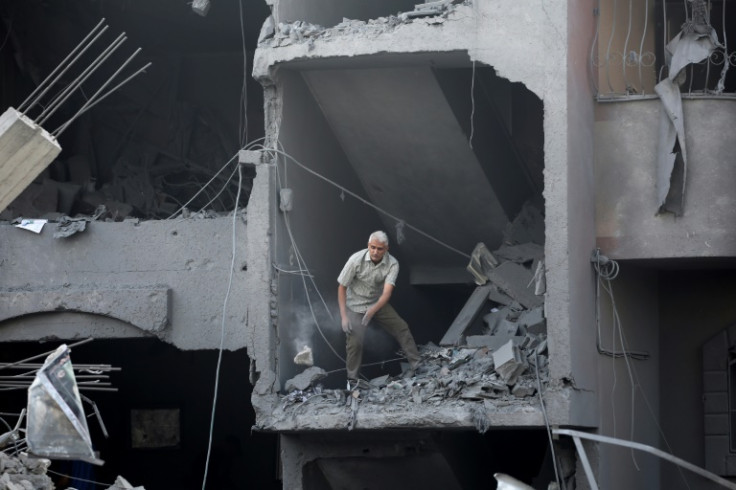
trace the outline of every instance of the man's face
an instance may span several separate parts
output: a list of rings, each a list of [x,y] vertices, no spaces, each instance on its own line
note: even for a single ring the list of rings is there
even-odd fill
[[[387,244],[381,242],[376,239],[372,239],[368,242],[368,246],[369,254],[370,258],[373,263],[379,263],[382,259],[388,249]]]

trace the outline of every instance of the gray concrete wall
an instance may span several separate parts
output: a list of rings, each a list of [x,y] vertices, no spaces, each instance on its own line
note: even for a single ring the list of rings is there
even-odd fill
[[[660,403],[661,425],[667,440],[662,442],[662,448],[670,447],[673,454],[701,467],[705,467],[702,345],[719,332],[736,323],[736,303],[732,300],[736,294],[736,273],[732,270],[702,270],[698,271],[674,271],[662,272],[660,280]],[[668,465],[662,464],[661,488],[684,488],[683,477]],[[690,488],[707,489],[723,488],[685,471]]]
[[[730,131],[736,124],[736,101],[725,99],[683,100],[685,132],[689,158],[683,215],[678,217],[671,214],[657,215],[656,161],[661,103],[655,100],[599,104],[596,110],[596,211],[598,244],[610,257],[631,259],[689,257],[730,257],[736,255],[736,234],[733,225],[736,208],[733,183],[736,179],[736,157],[733,152]]]
[[[45,338],[73,339],[86,337],[119,338],[153,335],[182,349],[211,349],[219,346],[223,305],[230,272],[233,224],[230,216],[216,219],[109,223],[89,222],[85,231],[64,239],[52,238],[56,225],[50,222],[39,235],[7,225],[0,226],[0,312],[0,340],[5,341],[34,340]],[[249,269],[263,259],[268,250],[245,251],[249,239],[244,215],[235,218],[236,254],[232,288],[226,314],[224,346],[231,351],[246,346],[248,329],[257,326],[259,305],[268,302],[268,290]],[[255,226],[259,220],[258,216],[250,216]]]
[[[650,357],[646,360],[626,359],[599,355],[597,361],[598,380],[599,434],[661,447],[660,435],[657,426],[659,419],[659,370],[661,357],[659,351],[659,313],[658,276],[656,270],[640,268],[627,264],[622,264],[617,279],[602,285],[613,290],[613,298],[602,288],[600,292],[600,345],[603,350],[621,352],[621,335],[625,339],[627,351],[646,352]],[[599,483],[606,488],[676,488],[667,486],[660,486],[660,459],[645,453],[636,452],[602,443],[598,450]],[[621,331],[613,328],[613,303],[619,316]]]
[[[368,2],[361,0],[279,0],[274,13],[278,22],[292,22],[300,20],[328,27],[333,26],[341,22],[344,18],[366,20],[383,16],[395,15],[401,11],[414,10],[415,0],[377,0]]]

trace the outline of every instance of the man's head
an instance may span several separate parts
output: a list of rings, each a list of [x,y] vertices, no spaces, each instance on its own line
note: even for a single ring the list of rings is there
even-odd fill
[[[387,234],[382,231],[375,231],[370,236],[368,242],[368,249],[370,258],[373,263],[379,263],[383,258],[389,247],[389,240]]]

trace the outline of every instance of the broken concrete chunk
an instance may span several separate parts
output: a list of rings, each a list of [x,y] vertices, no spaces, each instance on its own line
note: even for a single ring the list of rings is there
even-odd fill
[[[522,336],[502,335],[479,335],[477,336],[468,336],[466,340],[467,347],[473,347],[477,348],[484,347],[488,348],[492,353],[510,341],[513,341],[515,345],[521,345],[527,337]]]
[[[294,363],[298,365],[313,366],[314,363],[313,358],[313,354],[311,348],[308,346],[304,346],[302,350],[298,352],[294,358]]]
[[[515,384],[518,377],[521,374],[529,367],[526,362],[522,357],[518,347],[514,345],[511,340],[493,353],[494,362],[496,371],[503,380],[509,385]]]
[[[377,388],[381,388],[387,386],[388,381],[390,377],[389,375],[385,375],[372,379],[369,383],[372,387]]]
[[[314,382],[327,376],[327,374],[325,370],[319,367],[314,366],[307,369],[298,375],[286,381],[285,386],[285,391],[290,392],[296,390],[305,390],[312,386]]]
[[[57,226],[57,231],[54,232],[54,238],[66,238],[80,232],[83,232],[86,228],[86,220],[81,219],[77,220],[66,218],[60,221]]]
[[[532,386],[527,385],[519,383],[517,383],[510,392],[515,396],[520,397],[525,397],[532,396],[536,393],[536,389]]]
[[[517,304],[514,300],[504,293],[495,285],[491,285],[489,289],[489,297],[488,299],[496,303],[507,306],[511,306]]]
[[[480,314],[487,301],[490,289],[490,285],[476,287],[474,291],[441,340],[439,345],[455,345],[460,342],[463,335],[466,330]]]
[[[483,320],[487,327],[489,335],[494,335],[498,328],[498,326],[502,321],[507,319],[511,311],[509,307],[503,308],[493,308],[490,313],[484,316]]]
[[[517,321],[517,323],[527,329],[531,333],[539,334],[540,333],[546,333],[546,321],[544,317],[544,309],[542,305],[529,310],[527,310],[521,313]],[[541,332],[532,330],[539,330],[541,324],[544,328]]]
[[[544,257],[544,246],[530,242],[516,245],[504,245],[494,252],[494,255],[500,259],[506,261],[510,261],[521,264],[538,260]]]
[[[534,290],[531,288],[533,276],[531,272],[523,266],[512,262],[506,262],[493,269],[489,274],[489,280],[495,284],[499,289],[509,296],[517,301],[523,306],[527,308],[533,308],[544,303],[544,298],[534,294]]]
[[[497,326],[497,327],[493,333],[495,335],[514,336],[518,335],[519,329],[518,324],[513,322],[506,319],[502,319]]]
[[[259,35],[258,42],[259,44],[264,41],[274,36],[275,32],[275,22],[273,16],[268,16],[264,22],[261,28]]]

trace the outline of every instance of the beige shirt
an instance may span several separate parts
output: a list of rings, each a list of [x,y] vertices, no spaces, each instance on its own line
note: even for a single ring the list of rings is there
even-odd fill
[[[352,255],[348,260],[338,278],[338,283],[347,288],[346,305],[351,311],[358,313],[365,313],[369,307],[376,303],[380,297],[387,282],[395,286],[399,270],[398,260],[386,252],[381,261],[375,265],[371,260],[367,248]]]

